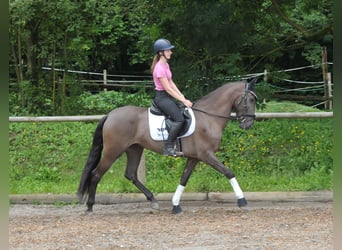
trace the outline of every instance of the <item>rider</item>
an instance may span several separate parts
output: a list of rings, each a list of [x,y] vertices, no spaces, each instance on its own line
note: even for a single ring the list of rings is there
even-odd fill
[[[156,40],[153,47],[155,55],[151,67],[151,71],[153,75],[153,79],[155,87],[155,95],[153,99],[156,105],[160,108],[162,112],[171,117],[173,124],[170,129],[167,140],[166,140],[164,149],[163,154],[170,156],[180,156],[184,154],[174,149],[174,143],[184,123],[184,117],[181,111],[176,102],[176,100],[180,101],[187,107],[192,107],[192,102],[185,98],[172,79],[172,73],[169,66],[168,61],[171,57],[172,52],[171,49],[175,47],[166,39],[161,38],[161,39]]]

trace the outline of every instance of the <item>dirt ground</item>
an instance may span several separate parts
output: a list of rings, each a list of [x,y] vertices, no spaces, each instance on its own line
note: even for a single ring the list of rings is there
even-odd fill
[[[9,241],[10,249],[102,249],[210,249],[306,249],[333,249],[333,202],[284,202],[280,203],[268,202],[250,202],[248,208],[242,209],[238,208],[236,204],[210,201],[185,201],[181,203],[183,210],[181,214],[175,215],[171,213],[171,202],[159,202],[159,210],[153,210],[147,202],[116,204],[107,205],[95,204],[93,213],[85,213],[86,205],[68,205],[64,206],[44,205],[31,205],[23,204],[11,205],[9,213]]]

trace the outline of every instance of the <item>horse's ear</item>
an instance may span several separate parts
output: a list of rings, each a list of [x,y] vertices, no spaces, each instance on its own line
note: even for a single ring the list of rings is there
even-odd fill
[[[256,77],[254,78],[249,82],[248,87],[249,85],[248,89],[254,92],[255,88],[255,83],[257,82],[258,78],[259,77]]]

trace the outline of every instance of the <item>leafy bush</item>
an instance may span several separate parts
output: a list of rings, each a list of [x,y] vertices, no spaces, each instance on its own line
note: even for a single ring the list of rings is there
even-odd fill
[[[146,107],[150,105],[152,97],[148,94],[144,92],[132,93],[121,92],[113,91],[103,91],[95,95],[88,92],[84,92],[79,98],[77,102],[78,110],[78,114],[85,115],[91,115],[106,114],[115,108],[128,105],[132,105]]]
[[[133,93],[122,92],[116,91],[102,91],[97,94],[93,94],[89,92],[84,92],[80,94],[73,96],[65,97],[63,110],[62,113],[57,113],[60,115],[94,115],[105,114],[118,107],[129,105],[133,105],[145,107],[149,106],[151,102],[152,96],[151,94],[147,92],[144,88],[140,88]],[[46,100],[46,107],[42,109],[41,113],[31,114],[25,109],[22,109],[18,104],[19,96],[12,92],[9,96],[9,111],[10,115],[15,116],[38,115],[52,115],[54,112],[51,106],[47,104],[52,100]]]

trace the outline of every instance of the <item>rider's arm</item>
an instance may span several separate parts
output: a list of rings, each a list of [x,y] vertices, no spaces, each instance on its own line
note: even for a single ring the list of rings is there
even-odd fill
[[[192,102],[186,99],[182,93],[179,90],[175,84],[172,80],[171,78],[170,82],[166,77],[164,77],[159,78],[159,79],[164,88],[166,92],[176,99],[183,103],[185,106],[190,107],[192,106]]]

